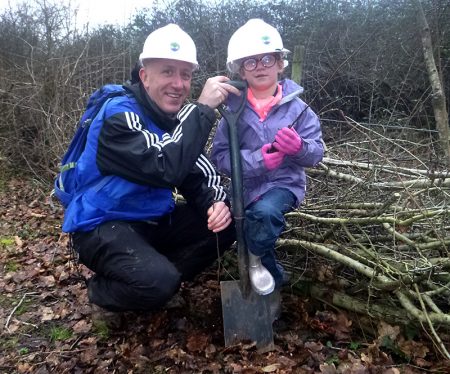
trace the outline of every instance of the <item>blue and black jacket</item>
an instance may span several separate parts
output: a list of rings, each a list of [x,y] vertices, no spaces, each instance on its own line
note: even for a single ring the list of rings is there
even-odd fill
[[[156,221],[173,210],[175,205],[172,193],[175,189],[206,218],[207,209],[216,201],[227,201],[227,197],[218,174],[203,152],[210,132],[216,120],[214,110],[199,103],[185,105],[175,117],[170,117],[163,113],[149,97],[141,84],[137,83],[126,87],[128,94],[110,99],[103,107],[90,126],[86,147],[76,166],[76,176],[79,190],[66,210],[62,229],[66,232],[89,231],[104,222],[114,220],[145,221]]]

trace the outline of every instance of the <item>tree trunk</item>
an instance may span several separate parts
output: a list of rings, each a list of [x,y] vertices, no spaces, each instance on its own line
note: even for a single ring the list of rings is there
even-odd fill
[[[441,145],[445,154],[447,165],[450,165],[450,139],[448,113],[446,106],[446,100],[442,82],[435,62],[431,37],[429,26],[420,0],[413,0],[418,10],[417,15],[421,30],[421,36],[425,62],[432,90],[432,102],[436,125],[440,138]]]

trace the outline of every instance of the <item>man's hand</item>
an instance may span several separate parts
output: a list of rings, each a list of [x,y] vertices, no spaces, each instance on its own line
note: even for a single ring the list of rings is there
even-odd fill
[[[207,213],[208,215],[208,229],[216,233],[221,231],[225,229],[232,222],[231,213],[227,205],[223,202],[216,202],[209,208]]]
[[[230,79],[224,76],[217,76],[208,79],[205,84],[201,94],[198,100],[199,103],[206,105],[214,109],[224,102],[228,96],[229,93],[231,93],[239,96],[241,94],[239,89],[225,83]]]

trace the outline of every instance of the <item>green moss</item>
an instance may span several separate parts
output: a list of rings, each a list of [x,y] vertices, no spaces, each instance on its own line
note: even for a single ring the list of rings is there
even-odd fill
[[[99,339],[105,340],[109,338],[110,334],[110,330],[108,327],[107,323],[104,321],[95,321],[93,324],[93,330],[94,334],[101,338]]]
[[[31,302],[29,301],[25,301],[16,309],[15,314],[19,316],[29,311],[29,306],[30,308]]]
[[[6,248],[11,246],[15,244],[15,241],[13,237],[0,237],[0,247],[2,248]]]
[[[64,341],[70,339],[73,335],[73,331],[65,327],[59,326],[55,326],[50,329],[50,339],[52,342],[59,341]]]
[[[11,337],[0,338],[0,346],[1,350],[15,349],[18,345],[19,344],[19,340],[18,337],[13,336]]]
[[[18,351],[19,355],[25,355],[29,353],[29,349],[26,347],[21,347]]]
[[[6,262],[4,266],[4,270],[6,273],[10,272],[14,272],[18,270],[20,267],[20,266],[17,262],[13,260],[10,260]]]

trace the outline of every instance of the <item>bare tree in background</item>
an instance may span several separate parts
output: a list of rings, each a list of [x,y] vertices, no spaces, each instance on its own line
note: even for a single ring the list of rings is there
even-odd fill
[[[450,165],[450,138],[448,114],[446,104],[446,98],[444,93],[443,82],[440,75],[434,58],[432,40],[429,26],[420,0],[413,0],[418,11],[417,14],[418,19],[421,29],[421,35],[424,58],[432,90],[432,104],[437,128],[439,132],[441,145],[446,157],[447,165]]]

